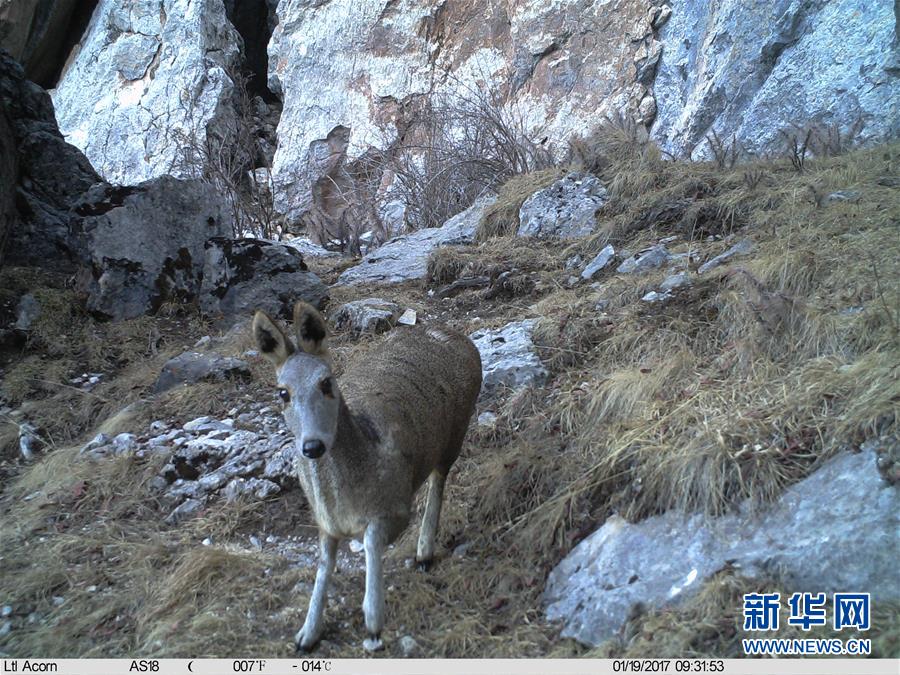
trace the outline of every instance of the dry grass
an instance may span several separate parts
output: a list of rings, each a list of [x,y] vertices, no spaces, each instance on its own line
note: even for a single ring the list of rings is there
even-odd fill
[[[414,309],[427,321],[445,321],[466,331],[536,315],[535,343],[552,376],[547,385],[482,405],[499,415],[495,426],[474,428],[449,481],[435,572],[421,575],[404,564],[414,551],[417,523],[406,532],[387,557],[387,656],[399,656],[399,637],[413,635],[424,656],[577,656],[586,652],[543,621],[540,595],[547,572],[613,511],[634,519],[671,508],[700,509],[714,515],[745,499],[765,503],[837,451],[880,433],[897,433],[900,299],[900,199],[883,176],[897,175],[899,145],[809,162],[801,176],[787,162],[761,163],[729,170],[664,161],[652,146],[627,141],[621,146],[604,146],[607,160],[590,165],[604,176],[613,195],[592,241],[552,245],[491,236],[475,246],[440,248],[429,263],[430,285],[517,269],[535,281],[528,293],[484,302],[477,290],[443,301],[427,296],[419,282],[385,287],[335,288],[331,304],[377,295]],[[124,458],[93,464],[62,448],[4,482],[0,498],[0,596],[15,609],[16,626],[2,649],[14,655],[231,656],[288,656],[316,571],[243,546],[248,534],[314,532],[298,491],[258,504],[214,504],[199,518],[170,529],[146,484],[158,466]],[[649,612],[629,624],[625,638],[588,653],[593,656],[738,656],[740,594],[778,584],[740,580],[726,570],[678,608]],[[26,405],[41,419],[78,413],[71,434],[107,418],[128,402],[142,400],[166,349],[179,343],[156,321],[124,329],[121,361],[95,394],[103,400],[57,391],[30,391]],[[565,288],[564,260],[575,252],[587,255],[609,238],[632,251],[673,233],[670,251],[691,254],[692,284],[661,305],[639,300],[666,276],[665,269],[639,277],[604,272],[598,283]],[[127,422],[223,413],[243,397],[271,396],[269,366],[258,359],[250,385],[197,385],[171,391]],[[361,656],[363,572],[355,566],[338,574],[326,616],[325,656]],[[23,387],[33,377],[62,381],[87,358],[67,348],[51,357],[36,347],[6,372],[3,387]],[[872,635],[878,655],[896,656],[900,642],[897,607],[880,605]],[[330,343],[338,371],[381,339],[337,334]],[[754,251],[700,277],[695,268],[740,238],[751,238]],[[220,349],[236,355],[252,345],[238,332]],[[827,204],[823,196],[836,190],[855,191],[859,200]],[[163,336],[154,349],[139,348],[155,325]],[[511,196],[504,223],[519,210]],[[650,213],[678,201],[676,211]],[[198,544],[212,535],[213,547]]]

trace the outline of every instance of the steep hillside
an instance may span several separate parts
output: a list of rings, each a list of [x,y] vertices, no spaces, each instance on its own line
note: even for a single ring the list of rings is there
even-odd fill
[[[415,311],[419,324],[445,323],[479,337],[528,319],[537,360],[520,353],[510,376],[482,399],[460,460],[450,475],[435,568],[425,575],[412,569],[417,521],[387,555],[387,656],[740,656],[741,594],[755,590],[793,590],[773,569],[748,579],[726,564],[681,604],[635,611],[617,635],[589,651],[544,616],[547,574],[577,545],[614,514],[632,522],[684,508],[711,520],[747,501],[759,510],[834,457],[863,447],[876,454],[884,487],[898,482],[900,259],[900,147],[896,143],[829,156],[701,163],[671,162],[630,126],[607,125],[578,147],[579,163],[512,179],[474,216],[475,238],[460,235],[429,253],[424,278],[385,284],[345,273],[356,261],[306,255],[306,264],[330,286],[326,313],[333,322],[346,302],[375,297]],[[155,314],[115,323],[95,322],[62,274],[7,266],[0,271],[6,324],[28,316],[25,345],[3,351],[0,597],[10,610],[0,650],[12,656],[289,656],[315,574],[315,530],[305,500],[289,473],[267,463],[284,433],[269,365],[256,354],[245,320],[213,326],[191,303],[163,305]],[[362,553],[342,547],[320,655],[362,656]],[[590,201],[590,236],[568,239],[515,236],[528,223],[530,198],[568,175]],[[158,377],[167,361],[187,350],[239,359],[238,373],[161,390]],[[876,602],[871,636],[876,656],[900,656],[900,614],[896,599]],[[381,337],[339,327],[330,345],[338,371],[365,354]],[[608,264],[587,265],[611,244]],[[35,456],[28,462],[18,452],[23,437]]]

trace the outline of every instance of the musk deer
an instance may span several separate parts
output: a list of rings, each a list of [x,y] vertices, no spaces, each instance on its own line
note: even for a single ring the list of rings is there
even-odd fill
[[[415,491],[428,478],[428,491],[416,556],[420,568],[428,569],[433,557],[445,479],[459,454],[480,389],[482,376],[480,356],[472,342],[461,334],[441,328],[399,327],[360,361],[348,367],[339,382],[334,378],[326,348],[327,327],[322,317],[312,306],[298,301],[294,309],[295,345],[281,327],[261,310],[256,312],[252,328],[259,351],[276,366],[278,393],[284,404],[284,417],[295,438],[297,456],[294,466],[319,528],[319,564],[306,618],[295,639],[298,651],[310,651],[322,636],[324,604],[340,538],[363,536],[366,564],[366,578],[363,610],[368,634],[362,645],[371,652],[383,648],[384,602],[382,559],[384,548],[396,539],[409,523]]]

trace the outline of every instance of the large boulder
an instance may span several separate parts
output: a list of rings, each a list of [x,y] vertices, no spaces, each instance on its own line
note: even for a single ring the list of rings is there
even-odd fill
[[[606,189],[597,177],[587,173],[573,172],[534,194],[524,201],[520,209],[518,236],[574,238],[586,236],[591,233],[596,225],[596,212],[609,200]]]
[[[651,135],[675,155],[709,156],[705,139],[712,129],[729,142],[733,137],[746,150],[758,153],[780,151],[784,144],[779,132],[814,122],[835,125],[846,133],[859,121],[862,125],[861,139],[877,140],[900,133],[900,82],[896,58],[896,4],[890,0],[836,0],[828,2],[800,2],[793,0],[758,3],[730,0],[715,3],[670,0],[671,17],[659,32],[662,49],[653,88],[659,112]]]
[[[619,517],[612,517],[596,532],[578,545],[549,575],[545,595],[548,619],[563,621],[563,635],[594,646],[615,635],[638,602],[651,609],[675,603],[696,592],[713,574],[729,565],[749,577],[776,575],[791,592],[871,592],[875,603],[900,600],[900,568],[897,564],[897,534],[900,529],[900,490],[884,482],[878,472],[874,450],[840,455],[804,480],[791,487],[769,508],[757,513],[746,503],[737,512],[714,518],[671,511],[631,525]]]
[[[189,157],[204,146],[208,137],[225,137],[235,115],[231,101],[234,86],[230,74],[240,69],[241,37],[228,21],[222,0],[100,0],[78,49],[61,78],[53,95],[60,128],[69,142],[81,148],[105,180],[120,184],[133,184],[166,174],[182,177],[195,177],[197,168]]]
[[[298,300],[303,300],[321,308],[328,296],[327,287],[316,275],[308,270],[302,255],[296,248],[275,242],[251,238],[237,239],[215,238],[206,243],[200,303],[203,312],[211,315],[248,316],[259,308],[275,316],[290,317],[293,305]]]
[[[27,80],[21,65],[0,49],[0,172],[2,176],[0,187],[0,240],[5,228],[8,239],[7,258],[15,263],[54,265],[73,260],[75,246],[69,231],[69,210],[83,192],[101,180],[82,153],[64,141],[57,127],[51,99],[41,87]]]
[[[232,235],[231,210],[211,185],[198,181],[184,181],[169,177],[163,177],[131,187],[96,186],[87,192],[75,210],[73,226],[83,242],[83,255],[90,269],[87,309],[106,318],[127,319],[157,310],[165,301],[186,302],[196,298],[204,265],[205,244],[209,238]]]
[[[339,276],[337,285],[353,285],[365,283],[396,283],[425,278],[428,258],[432,251],[440,246],[472,243],[478,226],[485,209],[497,199],[492,196],[482,198],[466,210],[451,218],[438,228],[428,228],[395,238],[365,256],[359,264],[346,270]]]
[[[549,375],[536,352],[532,337],[536,321],[530,319],[511,323],[495,330],[479,330],[469,336],[478,350],[481,358],[483,375],[482,396],[489,397],[505,389],[516,389],[531,385],[542,385]]]

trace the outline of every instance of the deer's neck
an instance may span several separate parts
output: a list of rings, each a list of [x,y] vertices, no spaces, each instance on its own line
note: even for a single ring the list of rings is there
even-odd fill
[[[319,459],[312,461],[305,460],[301,464],[300,477],[320,525],[335,533],[353,528],[352,520],[358,509],[354,501],[359,492],[359,486],[365,484],[367,477],[377,470],[378,461],[376,449],[378,438],[373,427],[364,416],[354,414],[342,399],[340,404],[336,436],[333,446]]]

